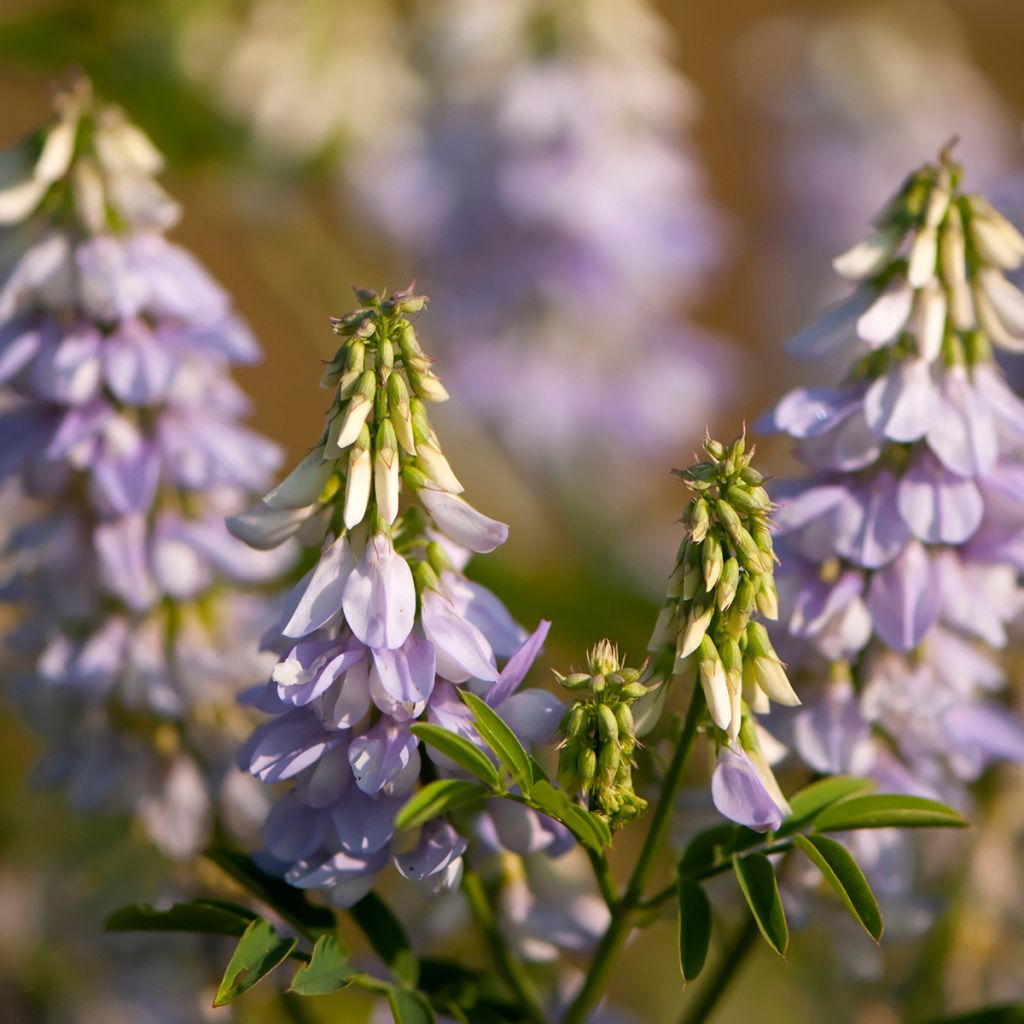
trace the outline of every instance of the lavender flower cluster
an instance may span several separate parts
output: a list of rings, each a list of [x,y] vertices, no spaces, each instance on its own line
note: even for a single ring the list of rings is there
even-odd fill
[[[840,387],[802,388],[788,393],[771,414],[771,426],[797,439],[796,455],[811,468],[807,480],[781,489],[778,525],[784,552],[780,592],[795,653],[806,661],[808,649],[829,664],[827,688],[793,723],[794,748],[814,771],[871,775],[893,791],[918,792],[964,803],[966,785],[996,760],[1024,761],[1024,728],[997,700],[1006,678],[992,651],[1002,647],[1021,605],[1024,404],[1007,388],[992,349],[1024,349],[1024,295],[1004,276],[1024,262],[1024,238],[982,197],[960,191],[961,170],[947,150],[937,162],[914,173],[876,219],[874,233],[834,261],[837,273],[858,285],[853,293],[790,343],[796,355],[841,362],[845,375]]]
[[[43,779],[67,784],[75,804],[135,811],[165,852],[185,857],[205,841],[213,812],[208,788],[226,777],[225,734],[240,728],[232,694],[262,662],[254,647],[265,600],[239,590],[222,593],[224,583],[252,587],[276,579],[292,555],[255,553],[229,535],[222,518],[242,506],[280,462],[278,447],[239,423],[249,404],[228,375],[229,366],[258,359],[258,347],[221,290],[188,253],[162,236],[178,219],[178,207],[154,180],[162,159],[147,138],[117,108],[94,101],[88,82],[80,80],[57,97],[57,121],[7,155],[8,178],[0,186],[4,274],[0,291],[1,477],[6,479],[5,498],[19,519],[6,537],[3,599],[23,605],[26,614],[10,642],[28,664],[19,690],[28,716],[54,742],[41,771]]]
[[[325,889],[335,904],[348,907],[372,889],[378,874],[392,858],[401,875],[441,892],[458,886],[467,841],[445,817],[430,821],[413,837],[395,837],[395,814],[418,784],[424,766],[412,723],[423,718],[481,744],[457,689],[464,686],[480,694],[527,743],[553,738],[561,716],[558,699],[540,689],[516,692],[542,646],[550,624],[543,622],[527,637],[496,596],[462,574],[471,552],[488,553],[506,541],[507,526],[479,512],[460,496],[462,489],[429,422],[426,403],[448,398],[407,317],[424,308],[425,298],[408,291],[383,296],[360,290],[361,308],[334,323],[343,340],[321,383],[335,393],[323,436],[299,466],[251,510],[228,521],[234,533],[260,549],[276,546],[300,529],[324,538],[319,560],[291,592],[276,630],[282,654],[267,685],[250,695],[255,706],[275,716],[252,735],[241,755],[242,762],[264,783],[290,782],[271,810],[264,831],[269,863],[297,887]],[[566,847],[566,834],[555,823],[527,809],[500,800],[484,822],[492,838],[522,852]],[[458,770],[454,763],[431,749],[432,771],[444,775]]]

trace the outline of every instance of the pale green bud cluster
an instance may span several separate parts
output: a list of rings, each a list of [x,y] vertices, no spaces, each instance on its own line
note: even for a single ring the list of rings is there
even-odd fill
[[[789,706],[800,703],[762,624],[753,620],[757,613],[773,621],[778,615],[778,601],[774,579],[774,551],[768,517],[773,507],[760,473],[750,465],[755,451],[746,451],[745,434],[728,447],[708,437],[704,444],[705,459],[678,474],[695,494],[683,518],[687,531],[649,647],[656,654],[657,674],[663,679],[684,674],[693,655],[712,721],[732,743],[738,738],[746,711],[767,712],[769,699]]]
[[[612,829],[616,829],[644,813],[648,802],[634,792],[632,773],[637,742],[631,705],[649,690],[640,680],[642,670],[623,667],[617,648],[604,639],[588,653],[588,671],[556,676],[563,687],[576,695],[566,711],[561,724],[562,740],[559,747],[558,782],[569,792],[580,792],[588,799],[590,809],[604,818]]]
[[[416,338],[415,329],[407,316],[424,308],[427,299],[408,290],[382,296],[368,290],[356,290],[363,307],[332,322],[335,331],[344,341],[326,367],[321,384],[335,390],[321,456],[324,461],[337,460],[344,479],[343,526],[351,530],[374,510],[376,527],[392,525],[397,517],[403,482],[414,489],[427,485],[454,494],[464,489],[447,462],[426,413],[426,403],[444,401],[449,396]]]

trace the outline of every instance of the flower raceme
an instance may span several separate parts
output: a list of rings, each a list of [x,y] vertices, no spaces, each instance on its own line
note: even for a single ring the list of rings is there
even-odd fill
[[[669,592],[648,647],[653,656],[653,675],[664,680],[678,678],[700,681],[710,721],[707,727],[720,751],[712,789],[715,804],[725,816],[761,831],[778,826],[788,808],[766,760],[752,715],[767,713],[771,701],[791,707],[800,703],[765,629],[755,616],[778,617],[778,601],[774,580],[774,552],[768,517],[773,507],[760,474],[752,465],[753,449],[748,454],[743,436],[727,447],[709,438],[704,443],[705,460],[678,474],[695,494],[683,518],[688,530],[669,583]]]
[[[790,343],[796,355],[839,361],[846,375],[839,387],[797,389],[783,398],[770,417],[772,427],[797,438],[797,455],[811,468],[808,479],[780,489],[779,535],[786,551],[784,585],[790,635],[835,664],[827,697],[796,720],[795,743],[803,758],[818,771],[862,771],[884,778],[891,788],[942,794],[957,793],[993,759],[1024,759],[1024,729],[985,695],[1002,686],[1003,674],[983,647],[1001,647],[1020,602],[1022,465],[1024,405],[1006,386],[992,350],[1024,351],[1024,295],[1004,276],[1024,262],[1024,239],[984,198],[960,191],[961,170],[946,150],[937,162],[914,173],[879,215],[871,235],[835,260],[836,272],[857,284],[854,293]]]
[[[225,738],[216,721],[242,732],[233,691],[264,662],[254,651],[265,601],[239,588],[273,581],[288,567],[291,552],[254,553],[229,535],[222,521],[264,487],[281,459],[277,447],[239,424],[248,402],[227,375],[231,363],[257,361],[260,350],[225,295],[193,259],[161,234],[178,220],[178,207],[153,178],[163,161],[148,139],[118,108],[98,102],[81,79],[57,96],[57,119],[7,156],[0,205],[5,270],[0,292],[0,385],[3,389],[0,472],[25,500],[5,552],[11,573],[4,592],[27,610],[14,643],[33,663],[24,686],[25,712],[55,743],[42,777],[68,783],[76,803],[136,811],[165,852],[186,857],[206,841],[211,814],[210,786],[223,775]]]
[[[255,732],[242,754],[247,767],[264,782],[292,782],[271,811],[265,830],[266,848],[296,886],[328,889],[335,904],[349,905],[365,895],[391,856],[402,875],[444,891],[458,885],[467,841],[446,818],[431,820],[414,836],[395,841],[394,815],[417,785],[424,767],[412,723],[422,718],[479,742],[457,688],[476,690],[530,743],[553,736],[561,711],[556,698],[541,691],[516,692],[546,638],[547,622],[527,637],[495,596],[460,572],[470,553],[489,553],[505,541],[508,527],[470,506],[430,424],[426,405],[448,397],[417,339],[410,315],[423,309],[426,299],[407,291],[385,295],[359,290],[360,309],[333,322],[342,342],[321,383],[335,392],[321,439],[296,469],[249,511],[230,520],[230,529],[257,548],[273,547],[297,532],[324,538],[318,562],[292,592],[278,626],[282,655],[267,686],[253,701],[276,717]],[[433,752],[432,773],[450,773],[456,766]],[[562,837],[548,829],[546,843]]]

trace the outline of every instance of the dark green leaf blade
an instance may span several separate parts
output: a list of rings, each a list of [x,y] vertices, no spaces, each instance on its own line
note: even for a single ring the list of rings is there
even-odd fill
[[[965,828],[968,824],[956,811],[941,803],[921,797],[898,794],[883,794],[855,797],[832,804],[819,813],[813,820],[814,830],[818,832],[843,831],[865,828],[899,827],[906,828],[933,827],[946,827]]]
[[[835,890],[847,908],[875,942],[880,942],[883,930],[883,919],[876,899],[865,876],[849,851],[838,842],[823,835],[804,836],[798,833],[794,838],[795,845],[805,853],[819,869],[824,877]]]
[[[370,892],[347,911],[367,938],[375,952],[389,967],[397,977],[410,984],[416,985],[419,972],[419,964],[408,937],[402,925],[383,899],[374,892]]]
[[[387,1000],[392,1013],[394,1024],[435,1024],[435,1016],[429,1003],[421,994],[394,986],[388,990]]]
[[[607,823],[597,816],[572,801],[564,791],[557,788],[546,779],[541,779],[534,783],[529,796],[529,805],[559,821],[568,828],[582,845],[598,853],[611,844],[611,832]]]
[[[314,996],[328,994],[345,987],[351,982],[354,972],[348,962],[347,956],[334,935],[324,934],[316,940],[309,963],[304,965],[296,972],[289,990],[301,996]]]
[[[246,992],[287,958],[296,945],[296,939],[285,939],[279,936],[271,924],[263,918],[257,918],[250,923],[241,938],[230,960],[213,1002],[214,1008],[226,1005]]]
[[[761,933],[770,946],[781,956],[785,957],[789,940],[788,928],[774,871],[769,860],[764,854],[754,853],[741,857],[734,855],[732,859],[733,867],[741,890]]]
[[[303,891],[263,871],[250,858],[236,850],[221,846],[217,846],[204,851],[204,856],[257,898],[271,907],[300,931],[314,935],[335,930],[336,920],[333,912],[326,908],[312,905]]]
[[[513,731],[490,706],[470,691],[459,689],[459,695],[471,710],[474,720],[474,726],[487,745],[495,754],[525,795],[529,793],[534,781],[530,757]]]
[[[395,827],[400,830],[415,828],[450,811],[478,802],[492,795],[492,791],[485,788],[476,783],[458,779],[438,779],[428,784],[411,796],[398,812],[395,818]]]
[[[783,822],[777,834],[781,836],[790,834],[815,817],[820,811],[837,802],[872,789],[875,785],[872,780],[842,775],[836,775],[819,780],[805,787],[789,799],[791,813]]]
[[[198,900],[185,903],[178,903],[165,910],[158,910],[147,904],[137,904],[124,907],[111,914],[106,923],[106,931],[180,932],[210,934],[240,937],[256,915],[243,907],[219,901]]]
[[[500,777],[494,764],[486,754],[470,741],[444,728],[428,723],[415,723],[410,730],[415,736],[447,757],[495,790],[501,789]]]
[[[679,961],[684,985],[696,979],[704,967],[710,943],[712,925],[711,908],[707,895],[700,885],[681,877],[678,883],[678,923]]]

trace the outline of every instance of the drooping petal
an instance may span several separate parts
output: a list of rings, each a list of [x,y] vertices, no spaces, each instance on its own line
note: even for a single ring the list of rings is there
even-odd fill
[[[420,881],[437,875],[443,872],[456,860],[462,856],[468,845],[466,839],[457,833],[450,823],[442,819],[437,819],[426,824],[421,831],[417,845],[407,853],[396,855],[395,860],[396,867],[405,878],[415,881]],[[507,801],[496,801],[502,803]]]
[[[370,797],[382,792],[387,796],[394,790],[396,781],[411,765],[419,766],[418,741],[408,731],[407,727],[398,725],[387,718],[381,718],[366,734],[353,738],[349,747],[349,762],[358,787]]]
[[[923,547],[915,541],[907,545],[902,555],[874,574],[869,586],[867,602],[877,633],[886,644],[895,650],[908,651],[917,646],[938,617],[941,604],[941,592],[931,559]]]
[[[239,539],[259,550],[266,550],[277,547],[293,536],[316,512],[316,505],[311,505],[303,508],[274,510],[260,500],[246,512],[226,518],[226,523],[231,533]]]
[[[910,315],[913,303],[914,291],[907,282],[897,277],[877,296],[872,304],[857,320],[857,335],[875,349],[895,340],[906,324]]]
[[[432,643],[414,631],[401,647],[395,650],[380,648],[373,651],[373,666],[369,681],[370,693],[374,703],[380,711],[396,721],[405,721],[419,717],[431,695],[435,680],[435,655]]]
[[[367,545],[361,558],[349,575],[342,600],[345,619],[354,634],[365,644],[374,649],[384,648],[395,649],[402,646],[412,629],[416,608],[416,591],[412,573],[406,560],[395,552],[390,539],[385,535],[376,535]]]
[[[552,624],[548,621],[542,620],[536,629],[509,659],[499,675],[497,682],[487,691],[486,700],[492,707],[497,707],[515,691],[530,670],[545,642]]]
[[[436,649],[437,672],[454,683],[473,678],[488,682],[496,681],[498,677],[493,651],[481,631],[460,615],[448,597],[430,588],[421,595],[423,629]]]
[[[711,782],[712,799],[719,812],[728,819],[759,832],[776,831],[785,816],[785,810],[779,806],[768,792],[745,752],[723,747],[719,752],[717,763]]]
[[[977,476],[985,473],[993,466],[998,456],[998,438],[994,416],[984,399],[973,387],[962,367],[953,367],[945,373],[939,385],[939,404],[936,415],[927,434],[927,444],[948,469],[962,476]]]
[[[311,576],[304,586],[292,612],[281,631],[287,637],[298,638],[308,635],[326,624],[341,611],[346,588],[357,567],[346,534],[342,534],[325,547]]]
[[[952,473],[927,451],[917,457],[900,481],[898,496],[899,511],[918,539],[928,543],[960,544],[972,536],[981,524],[985,509],[981,491],[973,480]]]
[[[836,552],[865,568],[878,568],[893,560],[904,548],[911,536],[910,531],[899,512],[897,501],[898,480],[890,470],[881,470],[851,490],[850,499],[837,505],[833,515],[834,542]]]
[[[900,442],[911,442],[923,436],[934,421],[938,407],[938,395],[928,363],[922,358],[909,358],[900,362],[872,384],[864,397],[864,412],[866,421],[873,431],[881,437]]]
[[[505,542],[508,536],[508,527],[504,524],[485,516],[459,496],[427,486],[420,489],[417,494],[439,528],[458,544],[476,553],[489,553]]]

